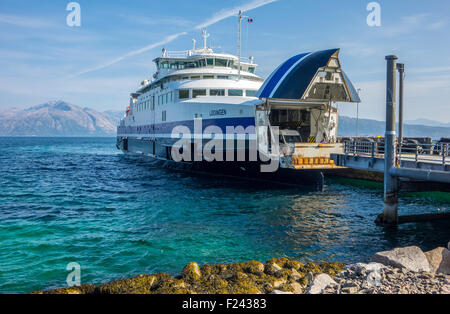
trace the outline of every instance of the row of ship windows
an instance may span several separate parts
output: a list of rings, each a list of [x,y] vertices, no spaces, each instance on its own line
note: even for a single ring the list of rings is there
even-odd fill
[[[180,100],[188,99],[192,98],[196,98],[200,96],[208,96],[208,91],[210,96],[238,96],[255,97],[257,93],[257,90],[225,89],[182,89],[177,91],[177,95],[173,92],[169,92],[158,96],[151,96],[148,100],[137,103],[135,107],[137,111],[148,110],[148,109],[153,110],[155,109],[155,104],[160,105],[171,103],[175,100],[175,95]]]
[[[142,93],[146,93],[150,90],[159,88],[165,84],[171,82],[190,80],[213,79],[237,80],[238,80],[238,75],[200,75],[184,76],[176,75],[174,76],[169,76],[164,78],[157,84],[149,84],[148,82],[142,81],[141,86],[148,84],[145,88],[141,90]],[[264,81],[260,78],[256,77],[241,75],[241,79],[258,82]]]
[[[199,96],[238,96],[255,97],[257,93],[257,90],[253,90],[231,89],[193,89],[189,90],[187,89],[183,90],[178,90],[178,99],[184,99],[195,98]]]
[[[201,75],[196,75],[194,76],[188,76],[182,77],[182,80],[199,80],[203,78],[204,79],[216,79],[214,78],[221,79],[228,79],[237,80],[239,76],[216,75],[218,76],[211,75],[207,75],[199,76]]]
[[[223,59],[215,58],[209,58],[205,59],[184,61],[171,61],[173,62],[164,61],[157,64],[158,69],[173,69],[178,70],[194,68],[209,67],[225,67],[237,69],[238,67],[234,60]],[[251,73],[255,73],[255,67],[251,66],[247,67],[241,66],[241,70],[247,71]]]

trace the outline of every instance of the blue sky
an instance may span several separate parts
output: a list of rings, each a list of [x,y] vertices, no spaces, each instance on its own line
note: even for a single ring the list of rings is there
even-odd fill
[[[377,1],[381,6],[381,27],[369,27],[366,22],[368,0],[331,1],[291,0],[225,0],[165,0],[136,0],[122,1],[78,0],[81,7],[81,27],[67,27],[66,22],[66,6],[71,1],[57,0],[26,1],[22,0],[1,0],[0,5],[0,109],[11,107],[24,108],[51,100],[62,99],[80,106],[104,110],[121,110],[128,102],[128,96],[142,80],[150,77],[154,71],[152,60],[159,55],[163,46],[170,50],[186,50],[192,48],[192,37],[201,42],[201,27],[206,26],[211,36],[209,40],[211,46],[220,46],[217,51],[237,53],[237,19],[233,14],[239,8],[252,9],[245,13],[254,19],[253,24],[243,23],[243,55],[252,55],[260,66],[257,72],[265,78],[281,63],[291,56],[303,52],[337,47],[341,48],[341,61],[344,69],[357,87],[362,89],[360,112],[362,117],[384,120],[385,105],[385,55],[397,54],[406,65],[406,119],[428,118],[450,123],[450,2],[446,0],[411,1],[401,0]],[[355,104],[339,104],[342,115],[356,115]]]

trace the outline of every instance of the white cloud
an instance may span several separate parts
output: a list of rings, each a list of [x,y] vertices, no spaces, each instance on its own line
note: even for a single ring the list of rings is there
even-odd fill
[[[340,48],[345,50],[345,54],[358,57],[367,57],[379,54],[381,49],[380,50],[379,46],[373,44],[369,45],[359,42],[342,42],[338,44]]]
[[[450,75],[443,75],[439,76],[422,76],[416,79],[410,79],[406,78],[405,85],[405,119],[410,120],[420,118],[438,120],[445,123],[450,122],[450,108],[447,101],[442,101],[450,98],[450,89],[447,88],[450,86]],[[386,95],[386,83],[383,79],[376,81],[362,81],[355,86],[362,89],[361,96],[362,101],[360,107],[360,117],[385,121]],[[352,116],[356,116],[356,106],[349,104],[340,104],[339,108],[341,115]]]
[[[440,21],[438,21],[433,23],[428,26],[429,29],[432,30],[437,30],[441,29],[446,26],[447,22],[442,20]]]
[[[187,27],[192,25],[193,23],[189,20],[182,17],[164,17],[166,16],[155,17],[131,15],[119,14],[118,16],[128,21],[136,24],[145,25],[168,25],[182,27]]]
[[[412,68],[408,70],[409,73],[416,74],[421,74],[425,73],[432,74],[436,73],[436,74],[444,72],[449,72],[450,74],[450,66],[438,66],[440,67],[435,67],[417,68]]]
[[[0,23],[12,25],[21,27],[36,28],[45,28],[53,26],[53,24],[49,22],[44,20],[21,16],[4,14],[0,14]]]
[[[187,34],[186,32],[182,32],[174,35],[171,35],[162,40],[162,41],[155,43],[149,45],[140,49],[132,51],[126,54],[109,61],[106,63],[87,69],[70,76],[71,78],[108,67],[117,63],[121,61],[126,58],[143,53],[144,52],[151,50],[159,46],[161,46],[173,41],[179,37]]]
[[[401,18],[401,22],[395,25],[390,26],[381,28],[383,37],[396,37],[402,35],[408,34],[423,30],[434,31],[438,30],[445,26],[446,22],[442,20],[437,22],[432,20],[430,13],[422,13],[418,14],[407,16]]]

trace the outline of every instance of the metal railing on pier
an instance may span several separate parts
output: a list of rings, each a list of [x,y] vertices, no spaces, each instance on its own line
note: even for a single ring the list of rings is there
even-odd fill
[[[396,160],[400,163],[403,161],[408,161],[417,163],[425,163],[440,164],[444,166],[450,165],[449,151],[450,143],[432,141],[429,143],[423,143],[413,140],[407,140],[402,143],[396,143]],[[344,154],[350,156],[360,156],[376,158],[384,158],[384,141],[366,140],[346,140],[344,143]]]

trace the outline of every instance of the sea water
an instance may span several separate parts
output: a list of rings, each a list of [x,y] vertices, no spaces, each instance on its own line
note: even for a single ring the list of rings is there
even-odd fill
[[[273,257],[286,257],[306,262],[340,261],[347,263],[369,260],[372,253],[400,246],[417,245],[426,250],[445,245],[450,239],[450,223],[446,221],[402,225],[395,228],[383,228],[374,224],[375,217],[383,210],[382,189],[342,183],[338,180],[328,181],[324,193],[253,181],[192,174],[164,168],[147,157],[124,155],[115,148],[115,138],[0,138],[0,293],[20,293],[67,286],[66,281],[69,271],[65,269],[69,263],[78,263],[81,267],[81,283],[99,283],[146,273],[166,272],[176,276],[188,262],[195,261],[201,264],[229,263],[253,260],[265,261]],[[444,200],[405,196],[400,198],[400,214],[437,212],[449,211],[449,204]]]

